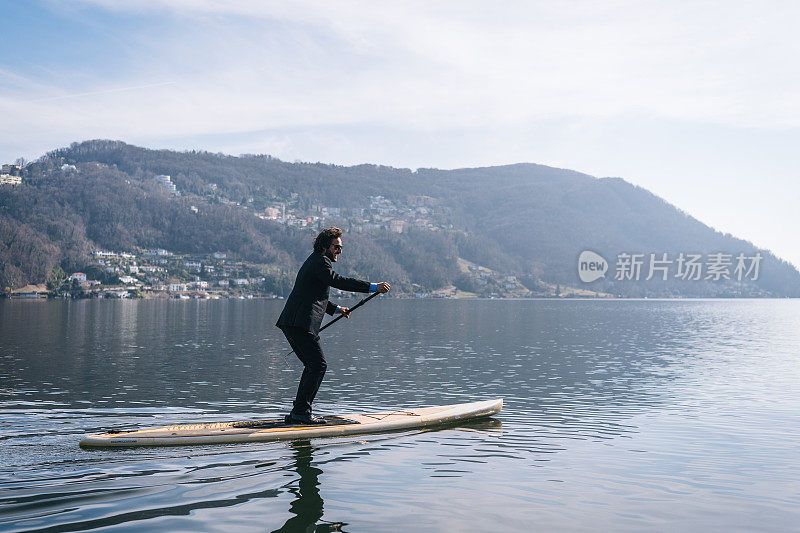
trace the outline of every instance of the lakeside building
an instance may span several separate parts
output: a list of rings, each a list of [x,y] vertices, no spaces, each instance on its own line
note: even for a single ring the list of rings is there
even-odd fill
[[[115,289],[109,289],[98,293],[98,297],[116,299],[126,299],[130,298],[130,294],[127,290]]]
[[[13,291],[10,296],[11,298],[28,299],[46,298],[47,289],[44,284],[39,284],[37,285],[27,285]]]
[[[112,258],[119,257],[117,256],[119,255],[114,252],[100,250],[96,250],[92,252],[93,257],[104,258]]]
[[[177,189],[175,184],[171,180],[171,175],[156,175],[155,179],[171,192],[170,193],[176,196],[180,196],[180,192]]]
[[[164,272],[167,270],[163,267],[151,265],[142,265],[138,267],[139,271],[143,273],[155,274],[160,272]]]
[[[21,170],[21,166],[14,164],[3,164],[0,167],[0,173],[4,174],[13,175],[18,175]]]
[[[0,185],[10,185],[14,186],[21,185],[22,182],[22,178],[18,176],[13,176],[9,174],[0,174]]]

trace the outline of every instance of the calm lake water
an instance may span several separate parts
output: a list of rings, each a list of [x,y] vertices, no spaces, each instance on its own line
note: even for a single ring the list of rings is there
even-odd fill
[[[800,518],[800,300],[703,301],[450,301],[377,299],[322,334],[330,368],[314,407],[321,414],[466,402],[502,397],[506,407],[494,418],[444,429],[292,442],[85,451],[77,445],[82,434],[115,428],[268,417],[284,414],[290,408],[301,366],[274,325],[283,301],[0,301],[0,531],[76,531],[108,528],[123,531],[494,531],[517,530],[798,531]]]

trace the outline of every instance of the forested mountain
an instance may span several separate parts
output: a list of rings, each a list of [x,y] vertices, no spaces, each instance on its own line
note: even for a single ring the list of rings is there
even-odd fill
[[[91,249],[123,251],[160,248],[182,253],[209,254],[221,250],[238,259],[261,265],[277,292],[285,292],[293,279],[295,270],[309,252],[318,224],[343,226],[346,246],[340,270],[351,275],[390,280],[407,291],[415,287],[430,290],[469,281],[458,265],[458,257],[517,278],[531,288],[543,282],[634,296],[800,295],[800,275],[794,267],[763,250],[758,279],[689,281],[670,275],[667,281],[652,279],[614,281],[615,260],[621,253],[666,254],[673,260],[681,253],[756,255],[755,245],[717,232],[645,190],[617,178],[598,179],[581,173],[532,164],[453,170],[419,169],[415,171],[373,165],[345,166],[286,162],[267,156],[229,156],[220,154],[143,149],[117,141],[88,141],[51,152],[24,168],[22,186],[0,185],[0,288],[42,281],[56,264],[70,272],[87,266]],[[605,278],[582,284],[577,275],[577,258],[584,249],[600,253],[610,264]],[[156,179],[157,175],[169,175],[178,196]],[[263,215],[281,209],[281,218]]]

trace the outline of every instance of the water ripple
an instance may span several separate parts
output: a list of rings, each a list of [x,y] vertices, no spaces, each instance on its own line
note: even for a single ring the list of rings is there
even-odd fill
[[[296,359],[285,357],[285,341],[272,324],[282,302],[41,302],[18,314],[19,302],[0,302],[0,447],[0,528],[4,531],[74,531],[102,528],[211,531],[320,530],[396,531],[406,530],[528,530],[532,523],[545,530],[795,530],[800,527],[799,458],[800,454],[800,379],[800,301],[395,301],[363,307],[359,316],[323,338],[330,368],[315,406],[319,412],[350,412],[505,398],[504,410],[496,418],[443,428],[309,441],[87,451],[76,446],[82,434],[110,429],[281,416],[290,404],[301,367]]]

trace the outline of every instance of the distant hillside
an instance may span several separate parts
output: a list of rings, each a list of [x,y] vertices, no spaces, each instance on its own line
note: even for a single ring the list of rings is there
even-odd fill
[[[459,258],[514,277],[533,290],[556,284],[631,296],[800,296],[800,272],[763,249],[758,280],[687,281],[669,274],[669,280],[646,279],[647,263],[639,280],[615,280],[615,262],[620,254],[666,254],[673,261],[682,253],[746,255],[752,257],[759,251],[753,244],[719,233],[645,190],[616,177],[599,179],[581,173],[532,164],[453,170],[420,169],[416,171],[374,165],[344,166],[284,162],[268,156],[229,156],[217,154],[144,149],[116,141],[88,141],[53,151],[25,168],[22,186],[0,186],[0,288],[43,281],[52,267],[59,264],[67,271],[83,268],[89,261],[89,251],[99,248],[120,251],[151,248],[201,254],[224,251],[241,260],[263,265],[265,274],[283,280],[276,287],[289,287],[295,269],[307,254],[318,225],[339,224],[348,232],[341,271],[374,279],[389,279],[407,291],[476,284],[458,265]],[[577,278],[577,259],[582,250],[596,251],[610,263],[605,278],[586,284]],[[154,177],[167,174],[181,196],[174,195]]]

